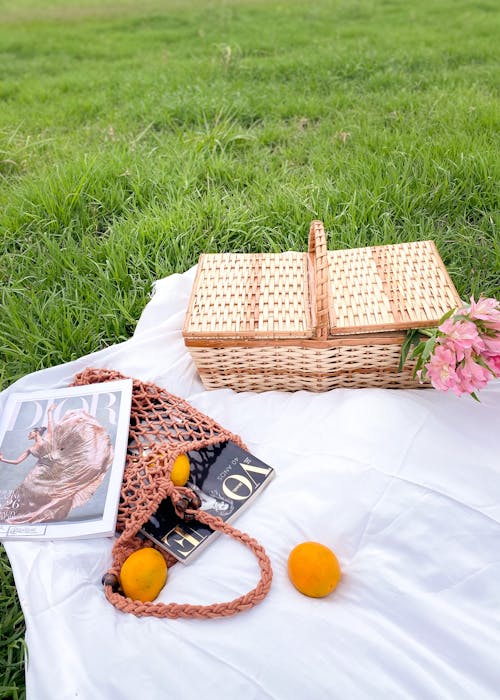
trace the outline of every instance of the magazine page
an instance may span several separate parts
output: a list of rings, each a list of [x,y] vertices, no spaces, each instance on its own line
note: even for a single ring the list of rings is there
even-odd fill
[[[132,379],[126,379],[96,384],[28,393],[15,393],[10,396],[0,421],[0,540],[78,538],[114,535],[128,440],[132,391]]]
[[[251,504],[253,500],[268,484],[275,476],[275,469],[230,440],[209,446],[198,451],[187,452],[190,464],[190,475],[186,486],[200,498],[200,509],[220,518],[224,521],[230,523]],[[187,522],[176,515],[170,499],[165,499],[160,505],[157,511],[144,525],[141,532],[161,548],[173,555],[177,560],[185,564],[192,562],[220,533],[195,520]]]

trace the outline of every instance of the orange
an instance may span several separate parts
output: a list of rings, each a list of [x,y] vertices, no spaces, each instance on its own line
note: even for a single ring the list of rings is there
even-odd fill
[[[180,454],[174,462],[171,473],[171,479],[175,486],[184,486],[188,480],[190,472],[190,464],[189,459],[186,454]]]
[[[334,553],[325,545],[315,542],[308,541],[297,545],[291,552],[288,559],[288,574],[291,581],[298,590],[305,595],[317,598],[327,596],[336,588],[341,576],[341,571],[339,563]]]
[[[124,562],[120,571],[120,581],[122,589],[125,595],[133,600],[143,601],[141,602],[153,601],[158,595],[165,584],[167,577],[167,566],[164,557],[156,550],[150,547],[146,547],[133,552]]]

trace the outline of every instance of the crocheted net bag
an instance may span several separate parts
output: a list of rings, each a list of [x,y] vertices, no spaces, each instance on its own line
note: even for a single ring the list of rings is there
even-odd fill
[[[230,616],[253,607],[268,594],[272,578],[271,563],[263,547],[254,539],[213,515],[198,509],[199,499],[189,488],[175,486],[169,477],[174,461],[180,454],[201,449],[230,439],[245,448],[240,437],[231,433],[178,397],[153,384],[133,379],[133,386],[128,448],[121,491],[116,527],[118,536],[112,550],[112,566],[102,578],[107,599],[119,610],[141,616],[152,616],[170,618],[209,618]],[[197,520],[236,539],[249,548],[256,556],[260,570],[260,579],[256,587],[247,593],[229,602],[201,605],[136,601],[126,597],[119,589],[119,575],[122,564],[133,551],[148,545],[137,533],[165,498],[170,498],[179,517]],[[76,375],[72,385],[84,385],[127,378],[115,370],[89,368]],[[177,561],[169,553],[159,550],[170,567]]]

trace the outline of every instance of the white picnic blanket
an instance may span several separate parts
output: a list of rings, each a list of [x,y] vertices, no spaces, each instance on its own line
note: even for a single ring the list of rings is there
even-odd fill
[[[10,389],[29,390],[67,385],[77,371],[89,366],[115,368],[128,375],[155,382],[185,399],[242,437],[253,453],[276,468],[277,477],[235,524],[261,541],[271,558],[275,575],[269,596],[254,609],[231,618],[204,621],[137,618],[117,611],[105,600],[100,578],[109,565],[112,539],[44,543],[6,542],[27,626],[27,700],[171,698],[309,700],[401,698],[452,700],[464,698],[498,699],[500,682],[500,453],[498,446],[500,381],[481,392],[481,402],[429,391],[335,390],[324,394],[271,392],[259,394],[204,390],[182,341],[181,328],[194,275],[192,271],[158,281],[131,340],[70,363],[26,376]],[[234,598],[256,585],[259,571],[250,551],[222,535],[190,566],[175,565],[159,600],[208,604]],[[325,599],[310,599],[296,592],[286,576],[287,556],[296,543],[316,539],[335,550],[344,574],[336,591]],[[8,394],[0,394],[0,408]]]

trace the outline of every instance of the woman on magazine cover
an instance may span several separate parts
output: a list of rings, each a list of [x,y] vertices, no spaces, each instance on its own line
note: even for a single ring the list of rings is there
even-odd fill
[[[97,490],[112,462],[113,450],[110,437],[106,429],[91,415],[82,409],[67,411],[61,420],[55,423],[52,416],[56,405],[52,404],[47,411],[47,425],[33,429],[27,437],[34,442],[20,456],[13,460],[0,456],[0,461],[10,464],[19,464],[32,455],[37,461],[20,485],[11,492],[5,502],[0,505],[0,521],[11,524],[34,523],[65,520],[72,508],[84,505]]]

